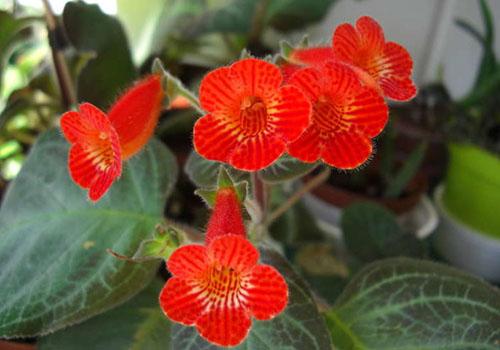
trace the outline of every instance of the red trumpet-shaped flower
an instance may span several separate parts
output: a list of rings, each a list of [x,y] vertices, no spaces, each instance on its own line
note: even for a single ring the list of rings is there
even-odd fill
[[[356,168],[368,159],[372,152],[372,146],[371,139],[380,133],[388,120],[388,110],[384,100],[374,89],[361,84],[356,74],[346,65],[336,62],[329,62],[318,68],[303,68],[292,76],[290,83],[302,89],[308,95],[313,107],[312,122],[300,138],[289,146],[289,154],[305,162],[314,162],[321,158],[325,163],[338,168],[349,169]]]
[[[341,60],[360,68],[367,73],[376,82],[372,86],[379,86],[385,96],[394,100],[405,101],[414,97],[416,93],[416,88],[412,81],[411,76],[413,66],[413,62],[407,50],[400,45],[394,42],[386,42],[384,36],[383,29],[375,20],[367,16],[358,19],[356,23],[356,28],[349,24],[341,24],[335,31],[333,37],[333,47],[335,55]]]
[[[416,89],[411,77],[413,65],[412,58],[404,47],[394,42],[386,42],[383,30],[375,20],[367,16],[358,19],[355,27],[347,23],[340,25],[334,32],[332,41],[333,47],[317,47],[294,50],[288,58],[292,63],[304,65],[319,66],[329,61],[340,61],[351,66],[363,83],[378,90],[385,96],[394,100],[405,101],[415,97]]]
[[[271,266],[258,264],[259,251],[244,237],[233,235],[224,235],[216,238],[206,247],[201,245],[187,245],[179,248],[171,256],[167,263],[167,267],[173,276],[167,282],[160,295],[160,304],[165,314],[172,320],[188,326],[195,326],[202,337],[212,343],[222,346],[234,346],[239,344],[245,339],[251,327],[251,317],[261,320],[270,320],[285,309],[288,299],[288,289],[284,278]]]
[[[265,61],[256,59],[243,59],[227,67],[219,68],[211,72],[202,80],[200,88],[200,105],[208,114],[199,119],[194,126],[194,147],[199,154],[208,159],[226,162],[239,169],[253,171],[267,167],[285,152],[287,143],[296,140],[308,125],[310,116],[310,104],[300,90],[290,85],[282,85],[283,77],[278,67]]]
[[[147,142],[151,136],[157,123],[163,98],[163,93],[159,76],[150,76],[134,86],[118,99],[109,112],[108,116],[98,108],[89,103],[80,104],[79,112],[74,111],[66,112],[61,119],[61,127],[66,139],[72,144],[69,155],[69,170],[72,178],[78,185],[89,190],[89,197],[92,201],[96,201],[102,197],[110,187],[115,179],[121,175],[122,161],[128,159],[140,150]]]

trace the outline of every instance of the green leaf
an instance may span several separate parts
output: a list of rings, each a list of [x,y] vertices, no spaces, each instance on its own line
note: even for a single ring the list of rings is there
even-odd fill
[[[78,100],[90,102],[103,109],[107,109],[115,99],[118,93],[129,85],[137,76],[132,60],[124,30],[117,19],[102,12],[97,5],[88,5],[83,2],[70,2],[65,5],[63,15],[64,27],[71,43],[78,51],[95,53],[96,57],[89,60],[78,76],[77,85]]]
[[[167,227],[157,226],[152,239],[148,239],[143,241],[134,255],[130,260],[142,261],[150,259],[160,259],[167,260],[170,256],[186,239],[186,234],[172,227]]]
[[[382,258],[396,256],[403,256],[422,257],[425,251],[422,243],[412,234],[404,232],[397,222],[394,214],[377,204],[366,202],[361,202],[352,205],[343,210],[341,221],[341,227],[343,232],[346,245],[349,251],[357,257],[366,262],[370,262]]]
[[[141,290],[153,276],[158,266],[158,261],[141,264],[135,264],[117,259],[106,252],[107,247],[130,256],[136,251],[141,241],[150,235],[157,223],[161,221],[166,199],[172,189],[177,177],[177,167],[174,156],[163,144],[155,140],[151,141],[144,150],[125,164],[122,176],[96,205],[86,200],[86,193],[70,179],[67,169],[68,145],[56,129],[43,135],[33,147],[21,171],[6,193],[0,212],[0,295],[0,337],[25,337],[45,334],[84,320],[120,304]]]
[[[170,323],[159,307],[158,296],[165,282],[156,278],[143,292],[119,307],[80,324],[44,337],[38,341],[37,346],[38,350],[54,350],[69,349],[74,350],[103,349],[158,350],[165,350],[170,349]]]
[[[287,181],[295,179],[303,176],[307,174],[313,170],[317,165],[316,163],[305,163],[298,160],[294,158],[287,154],[285,154],[270,166],[259,172],[260,178],[264,181],[270,183],[278,183]]]
[[[28,27],[37,21],[41,22],[41,18],[31,17],[25,17],[17,18],[11,13],[4,11],[0,11],[0,82],[0,92],[2,91],[3,75],[3,68],[12,52],[11,53],[11,48],[18,39],[26,40],[26,38],[20,37],[18,34],[24,29]]]
[[[498,349],[500,338],[500,291],[479,279],[442,264],[406,258],[394,258],[374,263],[366,267],[355,276],[338,300],[332,310],[328,312],[327,319],[335,347],[345,350],[470,350],[491,350]]]
[[[295,30],[303,28],[312,23],[319,21],[327,14],[329,9],[336,0],[317,0],[313,1],[307,0],[272,0],[267,8],[266,19],[269,24],[276,29],[283,31]]]
[[[392,180],[390,181],[384,194],[384,197],[394,198],[398,198],[403,192],[407,186],[410,181],[414,178],[421,165],[426,153],[428,144],[425,140],[416,147],[408,157],[402,167],[398,171]]]
[[[262,263],[271,265],[278,269],[286,279],[289,289],[289,303],[285,311],[271,321],[261,321],[253,320],[252,328],[246,340],[239,346],[232,348],[236,350],[289,350],[293,349],[322,350],[331,350],[332,346],[323,320],[318,311],[304,282],[292,269],[283,257],[270,249],[261,249],[261,256]],[[224,349],[208,343],[198,335],[194,327],[187,327],[175,324],[172,329],[172,344],[174,349],[193,350],[209,350]]]
[[[192,151],[188,158],[184,168],[185,172],[193,183],[200,188],[215,188],[217,184],[219,170],[222,163],[205,159],[196,152]],[[227,170],[234,181],[237,182],[248,180],[249,177],[247,172],[240,171],[233,168],[228,165],[224,164]]]
[[[152,54],[161,52],[162,48],[167,42],[167,45],[172,43],[172,37],[182,37],[184,33],[190,29],[194,19],[198,17],[203,11],[205,1],[201,0],[149,0],[145,2],[134,0],[117,0],[118,12],[118,16],[123,23],[131,42],[131,46],[134,52],[134,56],[136,63],[141,63]]]

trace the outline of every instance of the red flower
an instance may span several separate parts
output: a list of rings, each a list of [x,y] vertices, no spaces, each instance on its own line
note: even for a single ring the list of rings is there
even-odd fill
[[[195,326],[202,337],[212,343],[222,346],[234,346],[239,344],[245,339],[251,327],[251,317],[261,320],[270,320],[285,309],[288,299],[288,289],[284,279],[277,270],[270,266],[258,264],[259,252],[248,240],[240,236],[226,235],[214,239],[207,247],[200,245],[186,245],[176,250],[167,262],[167,267],[173,276],[167,282],[160,295],[160,304],[165,314],[172,320],[188,326]]]
[[[351,64],[364,70],[377,83],[372,85],[378,85],[387,97],[395,100],[404,101],[413,98],[416,94],[416,88],[413,83],[411,77],[413,65],[411,57],[405,48],[394,42],[386,42],[384,36],[383,29],[375,20],[367,16],[358,19],[356,23],[356,28],[347,23],[340,25],[335,31],[333,37],[333,47],[335,55],[341,60]]]
[[[337,168],[350,169],[356,168],[368,159],[372,152],[371,138],[379,134],[387,122],[388,116],[388,110],[384,100],[375,90],[361,84],[356,74],[347,66],[338,62],[328,62],[320,68],[304,68],[292,76],[290,83],[302,89],[308,96],[313,106],[312,123],[298,140],[289,145],[289,154],[305,162],[314,162],[321,158],[326,163]]]
[[[317,47],[294,50],[288,58],[291,63],[314,66],[318,67],[329,61],[341,61],[351,66],[364,84],[379,90],[381,94],[394,100],[404,101],[413,98],[416,94],[416,88],[411,78],[413,63],[411,56],[405,48],[396,43],[385,41],[383,30],[374,19],[366,16],[357,19],[356,28],[347,23],[340,25],[333,34],[333,47]]]
[[[194,126],[194,147],[199,154],[208,159],[226,162],[239,169],[253,171],[267,167],[285,152],[287,143],[297,139],[308,125],[310,116],[310,104],[299,89],[289,85],[281,86],[283,78],[279,68],[273,64],[257,59],[243,59],[227,67],[219,68],[211,72],[202,80],[200,88],[200,106],[209,113],[199,119]]]
[[[89,103],[84,103],[79,106],[79,112],[74,111],[66,112],[61,119],[61,128],[67,140],[72,144],[69,155],[69,170],[72,178],[78,185],[89,190],[89,197],[92,201],[96,201],[102,197],[110,187],[114,180],[121,175],[122,161],[128,159],[140,150],[147,143],[153,132],[157,122],[162,103],[163,95],[159,76],[150,76],[137,84],[124,94],[112,107],[108,116],[98,108]]]
[[[234,188],[232,187],[226,187],[218,190],[216,194],[214,208],[208,224],[205,240],[207,245],[214,239],[221,235],[231,234],[246,237],[245,227],[242,218],[241,205]]]

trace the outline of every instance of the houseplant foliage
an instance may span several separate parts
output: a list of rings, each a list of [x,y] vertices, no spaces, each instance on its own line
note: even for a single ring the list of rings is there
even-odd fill
[[[357,266],[372,262],[350,277],[346,288],[334,303],[325,303],[299,274],[288,254],[282,254],[287,242],[271,238],[271,228],[288,227],[277,223],[303,211],[296,204],[302,195],[326,179],[333,169],[356,169],[370,158],[375,140],[389,120],[386,98],[405,101],[417,94],[411,78],[412,60],[405,48],[386,39],[379,24],[367,15],[354,24],[341,24],[332,34],[332,46],[317,47],[281,45],[290,48],[278,55],[258,58],[245,51],[204,73],[197,95],[170,71],[171,55],[148,61],[136,69],[119,20],[103,14],[98,8],[80,2],[67,4],[62,17],[67,41],[80,63],[75,69],[78,103],[64,109],[57,121],[58,129],[45,131],[31,148],[20,174],[9,184],[0,211],[0,338],[37,338],[39,349],[88,348],[95,347],[145,349],[332,349],[422,349],[445,349],[449,348],[494,349],[500,340],[500,291],[482,281],[442,265],[411,258],[378,259],[400,255],[421,256],[419,243],[399,230],[391,214],[370,205],[351,208],[342,221],[346,232],[353,232],[348,246],[358,258]],[[231,1],[227,7],[182,12],[182,7],[191,1],[177,3],[176,13],[193,13],[198,20],[188,33],[196,37],[191,44],[199,46],[202,34],[220,33],[232,47],[242,41],[251,48],[262,48],[260,37],[266,25],[282,31],[319,18],[331,1],[318,1],[303,19],[305,1]],[[185,194],[177,157],[156,129],[165,119],[179,117],[170,110],[189,106],[196,120],[188,126],[193,149],[183,167],[208,211],[208,220],[173,220],[175,198]],[[313,178],[292,195],[286,191],[287,183],[311,173]],[[302,236],[322,239],[320,230],[305,222]],[[369,219],[374,223],[365,246],[359,238]],[[250,12],[258,21],[243,22],[242,6],[252,6]],[[234,25],[248,23],[252,35],[241,39],[248,30]],[[229,8],[237,12],[234,17],[226,15]],[[177,34],[167,33],[174,43]],[[396,252],[394,242],[403,242]],[[95,87],[104,76],[105,84]],[[109,50],[102,47],[111,40]]]

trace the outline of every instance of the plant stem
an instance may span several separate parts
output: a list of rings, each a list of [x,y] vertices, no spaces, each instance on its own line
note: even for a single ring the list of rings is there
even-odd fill
[[[253,196],[261,211],[262,215],[260,219],[261,222],[265,222],[267,215],[268,189],[266,185],[259,177],[257,172],[251,172],[251,179],[253,192]]]
[[[198,97],[188,89],[182,85],[178,86],[178,94],[186,98],[190,103],[193,108],[201,115],[203,115],[207,113],[201,108]]]
[[[76,99],[70,74],[63,53],[58,46],[57,40],[58,34],[61,29],[53,12],[48,1],[49,0],[42,0],[45,10],[45,16],[50,38],[49,42],[51,49],[54,66],[61,94],[62,104],[65,109],[69,109],[76,103]]]
[[[267,226],[271,224],[282,215],[297,203],[302,197],[304,195],[320,185],[326,181],[329,177],[331,173],[331,169],[328,167],[305,184],[289,197],[283,204],[270,214],[266,222]]]

